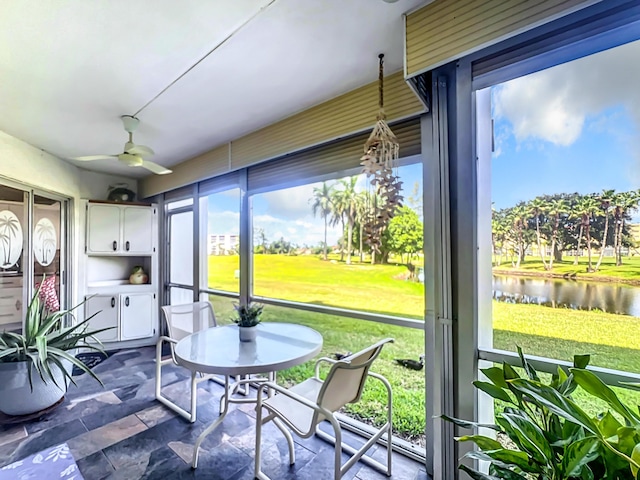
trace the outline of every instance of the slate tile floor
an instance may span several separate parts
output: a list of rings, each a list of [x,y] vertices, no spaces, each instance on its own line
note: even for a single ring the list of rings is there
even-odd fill
[[[202,446],[197,470],[191,470],[190,463],[195,439],[218,414],[218,401],[223,388],[214,382],[201,382],[198,393],[198,422],[191,424],[154,401],[155,347],[134,350],[122,350],[95,367],[95,371],[105,384],[104,389],[86,374],[75,378],[79,387],[70,386],[64,401],[58,408],[33,422],[0,426],[0,467],[62,442],[68,443],[81,472],[86,480],[117,479],[127,480],[142,479],[174,479],[253,480],[254,428],[255,413],[251,405],[233,405],[221,426],[208,437]],[[271,423],[266,426],[263,436],[263,470],[274,480],[332,480],[333,446],[317,438],[296,439],[296,464],[289,468],[286,442],[281,433]],[[188,372],[178,367],[163,367],[163,393],[186,406],[189,396]],[[428,480],[423,465],[394,453],[393,479],[408,480]],[[359,462],[346,474],[345,480],[381,480],[387,477]],[[348,442],[357,447],[363,443],[359,437],[345,432]],[[384,458],[385,447],[376,446],[372,456]]]

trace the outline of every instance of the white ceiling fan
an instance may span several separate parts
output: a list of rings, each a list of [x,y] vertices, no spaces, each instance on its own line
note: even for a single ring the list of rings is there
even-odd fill
[[[154,155],[154,151],[149,147],[142,145],[136,145],[133,141],[133,134],[139,123],[139,119],[133,116],[127,115],[123,115],[121,118],[124,128],[129,133],[129,139],[125,144],[123,153],[110,155],[95,155],[78,157],[74,157],[73,160],[84,161],[90,161],[104,159],[116,158],[125,165],[133,167],[141,167],[160,175],[172,173],[172,171],[160,165],[143,158]]]

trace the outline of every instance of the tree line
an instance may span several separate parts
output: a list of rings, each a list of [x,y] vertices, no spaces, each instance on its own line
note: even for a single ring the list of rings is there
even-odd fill
[[[512,265],[517,268],[524,261],[525,252],[535,244],[545,270],[552,270],[555,262],[562,261],[563,253],[571,251],[574,255],[574,265],[578,265],[578,259],[582,251],[587,250],[588,263],[587,270],[592,273],[599,270],[606,250],[610,247],[615,257],[616,266],[622,265],[623,250],[635,246],[629,228],[632,213],[636,211],[640,203],[640,191],[616,192],[612,190],[603,190],[602,192],[583,195],[578,193],[565,193],[539,196],[529,201],[522,201],[512,207],[492,211],[492,245],[495,265],[500,265],[506,257],[510,257]]]
[[[351,265],[353,253],[358,252],[360,262],[364,262],[364,254],[370,254],[372,264],[377,260],[364,240],[364,226],[376,201],[371,192],[357,190],[358,177],[354,176],[339,180],[335,185],[324,181],[321,186],[315,187],[310,201],[313,214],[324,219],[324,238],[322,255],[325,261],[328,257],[327,231],[329,225],[341,227],[343,234],[339,242],[341,260]],[[406,256],[406,263],[410,266],[412,258],[423,249],[423,224],[415,210],[409,206],[403,205],[398,208],[382,236],[381,254],[378,259],[382,263],[387,263],[390,253],[396,253],[402,257]],[[413,195],[407,201],[419,208],[418,188],[416,184]]]

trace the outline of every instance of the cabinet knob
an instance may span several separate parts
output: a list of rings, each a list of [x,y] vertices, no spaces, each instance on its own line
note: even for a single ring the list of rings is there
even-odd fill
[[[128,241],[125,242],[125,247],[126,251],[129,251],[130,249],[130,242]]]
[[[117,241],[114,240],[112,245],[113,249],[113,251],[116,251],[117,249]]]
[[[125,299],[125,306],[127,306],[128,308],[129,304],[129,298],[128,295]]]
[[[115,297],[112,297],[111,302],[111,307],[114,308],[115,306]]]

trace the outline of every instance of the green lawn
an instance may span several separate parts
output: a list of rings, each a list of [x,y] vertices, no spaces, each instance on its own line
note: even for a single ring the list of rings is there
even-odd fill
[[[421,319],[424,311],[423,292],[423,285],[418,282],[394,279],[407,274],[407,267],[403,265],[372,265],[368,263],[361,264],[357,262],[347,265],[333,257],[327,262],[316,256],[261,255],[254,254],[254,295],[322,305],[327,305],[383,314]],[[235,277],[235,271],[238,267],[238,256],[209,256],[209,288],[238,292],[238,281]]]
[[[424,292],[422,284],[401,279],[407,267],[400,265],[382,265],[356,264],[351,266],[335,261],[324,261],[315,256],[255,255],[255,293],[261,296],[349,308],[372,312],[420,318],[424,309]],[[529,354],[568,360],[578,353],[592,354],[592,364],[615,369],[640,372],[640,338],[629,333],[640,331],[640,318],[599,312],[558,309],[535,305],[521,305],[493,302],[494,347],[513,351],[518,344]],[[393,358],[417,358],[424,349],[424,335],[422,331],[365,321],[271,306],[266,306],[264,321],[294,322],[310,326],[323,334],[324,342],[323,355],[330,356],[333,352],[355,351],[385,337],[395,337],[395,343],[385,349],[373,369],[388,378],[394,388],[394,430],[406,438],[422,442],[424,429],[424,371],[417,372],[405,369],[394,362]],[[237,290],[237,281],[234,277],[238,257],[209,257],[209,287],[224,290]],[[348,407],[350,414],[373,423],[382,421],[379,397],[384,393],[371,382],[360,404]],[[280,381],[285,384],[294,383],[312,374],[313,361],[281,373]],[[228,322],[232,312],[231,300],[211,296],[220,323]],[[595,413],[601,406],[578,391],[575,399]],[[640,395],[625,389],[621,394],[627,401],[640,403]]]

